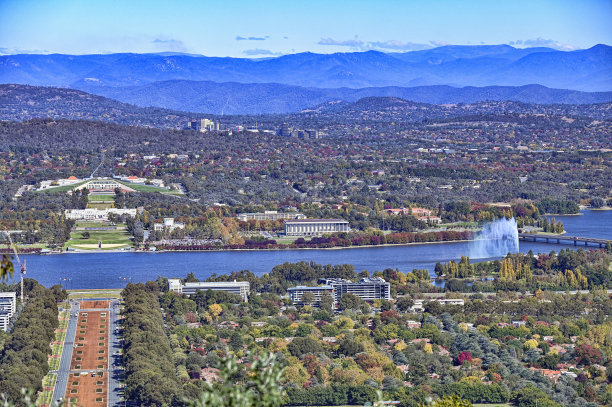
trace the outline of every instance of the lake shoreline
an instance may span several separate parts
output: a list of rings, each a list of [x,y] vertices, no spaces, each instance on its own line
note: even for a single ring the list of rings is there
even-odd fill
[[[72,250],[59,252],[45,253],[28,253],[35,255],[48,255],[77,254],[90,254],[95,253],[99,254],[106,253],[187,253],[192,252],[196,253],[209,252],[246,252],[269,251],[278,251],[280,252],[289,250],[293,251],[324,250],[333,250],[356,249],[390,247],[404,246],[427,245],[439,244],[458,243],[473,242],[477,239],[472,239],[468,240],[454,240],[448,241],[420,242],[389,244],[354,246],[342,247],[344,246],[332,247],[297,247],[275,248],[245,249],[232,249],[228,248],[212,249],[176,250],[138,250],[134,249],[126,250]]]

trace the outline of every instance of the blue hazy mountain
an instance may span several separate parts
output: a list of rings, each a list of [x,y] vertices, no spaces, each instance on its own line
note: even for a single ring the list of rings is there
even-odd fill
[[[205,81],[186,81],[178,80],[155,82],[145,85],[130,87],[107,87],[85,86],[82,89],[88,92],[142,107],[151,106],[176,110],[220,114],[250,114],[295,112],[330,101],[342,100],[348,102],[353,102],[366,97],[394,97],[416,102],[435,104],[471,103],[482,101],[496,101],[507,100],[543,104],[563,103],[568,104],[584,104],[608,102],[612,101],[612,92],[586,92],[570,90],[553,89],[538,85],[529,85],[517,87],[499,86],[458,88],[445,85],[439,85],[412,87],[373,87],[356,89],[350,88],[312,88],[270,83],[261,84],[257,83],[246,84],[234,82],[220,83]]]
[[[553,88],[589,91],[612,91],[612,51],[610,46],[598,45],[589,49],[569,52],[543,48],[518,49],[507,45],[489,46],[445,46],[428,50],[403,53],[384,53],[375,51],[327,54],[301,53],[266,59],[222,58],[169,53],[155,54],[63,55],[58,54],[44,55],[23,54],[0,56],[0,83],[12,83],[47,86],[59,86],[86,89],[90,87],[127,87],[140,86],[162,81],[177,80],[248,83],[274,83],[305,87],[328,88],[357,88],[394,86],[409,87],[429,85],[470,86],[518,86],[537,84]]]

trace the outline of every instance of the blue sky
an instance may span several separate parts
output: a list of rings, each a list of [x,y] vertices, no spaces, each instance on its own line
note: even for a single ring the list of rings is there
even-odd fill
[[[473,0],[454,1],[432,0],[417,1],[303,0],[205,1],[183,0],[166,1],[156,0],[0,0],[0,53],[57,53],[80,54],[92,53],[176,51],[214,56],[261,57],[308,51],[320,53],[343,52],[373,49],[389,52],[417,50],[445,44],[509,44],[517,46],[548,46],[566,50],[587,48],[599,43],[612,44],[612,0]]]

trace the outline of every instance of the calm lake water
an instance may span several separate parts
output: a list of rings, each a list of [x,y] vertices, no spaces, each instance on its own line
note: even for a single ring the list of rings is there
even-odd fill
[[[103,288],[121,288],[128,282],[144,282],[155,279],[159,276],[170,277],[183,277],[191,271],[200,279],[204,279],[213,273],[222,274],[247,269],[258,275],[268,272],[276,265],[286,262],[313,261],[322,264],[353,264],[357,271],[366,270],[372,272],[389,268],[397,268],[404,273],[416,268],[423,268],[432,271],[436,262],[445,262],[458,259],[469,251],[469,242],[385,247],[372,247],[337,250],[303,250],[247,251],[156,253],[93,253],[50,255],[28,255],[23,257],[27,259],[28,277],[36,279],[45,286],[61,283],[68,289]],[[612,211],[583,211],[581,216],[557,216],[564,224],[567,234],[572,235],[612,239]],[[547,253],[574,246],[540,243],[520,242],[520,252]]]

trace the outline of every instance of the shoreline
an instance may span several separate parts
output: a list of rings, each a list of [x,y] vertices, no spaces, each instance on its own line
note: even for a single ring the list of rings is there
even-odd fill
[[[404,246],[421,245],[457,243],[463,243],[477,241],[472,239],[470,240],[455,240],[447,241],[425,242],[402,243],[394,244],[369,245],[359,246],[337,247],[324,247],[282,248],[243,249],[232,249],[226,248],[202,250],[158,250],[154,251],[129,249],[131,250],[74,250],[49,253],[27,253],[33,255],[52,255],[75,254],[115,253],[173,253],[204,252],[240,252],[265,251],[312,250],[333,250],[356,249],[390,247]]]

